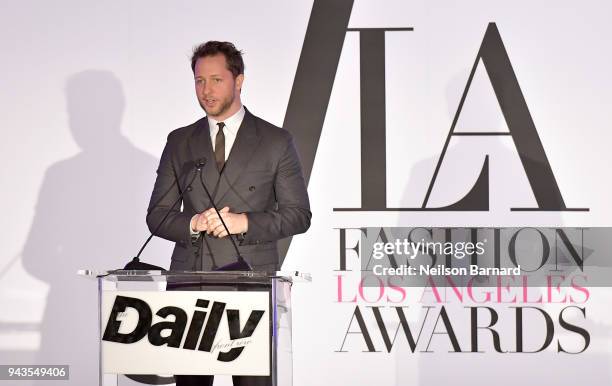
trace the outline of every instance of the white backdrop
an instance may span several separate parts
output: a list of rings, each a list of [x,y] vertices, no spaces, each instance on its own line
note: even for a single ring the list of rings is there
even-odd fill
[[[508,207],[533,206],[535,202],[510,137],[502,137],[478,143],[466,138],[452,142],[432,197],[432,206],[451,204],[472,187],[486,153],[490,155],[490,212],[334,212],[332,208],[360,206],[359,39],[357,33],[347,33],[309,185],[313,219],[309,233],[294,238],[284,267],[313,273],[313,284],[294,287],[294,336],[295,384],[389,385],[454,383],[507,385],[536,380],[568,384],[610,385],[612,359],[609,290],[592,289],[585,318],[575,321],[591,332],[591,346],[580,355],[557,354],[555,344],[541,354],[449,354],[448,339],[435,337],[439,349],[433,354],[412,354],[404,341],[390,352],[368,353],[359,335],[348,335],[346,353],[339,353],[355,304],[337,302],[337,276],[342,273],[353,298],[358,272],[338,272],[338,228],[370,226],[609,226],[612,209],[609,177],[612,89],[609,16],[612,6],[605,1],[467,1],[355,1],[348,27],[414,27],[414,31],[386,34],[387,205],[393,207],[421,204],[488,23],[496,23],[567,206],[591,208],[588,212],[510,212]],[[228,40],[244,51],[246,68],[243,101],[251,111],[277,125],[282,125],[313,2],[309,1],[222,2],[200,1],[60,1],[3,1],[0,16],[0,41],[4,50],[0,64],[0,113],[4,140],[0,144],[3,215],[0,232],[0,364],[70,364],[72,386],[95,383],[95,284],[75,276],[77,268],[116,268],[133,255],[147,235],[144,215],[167,132],[198,120],[203,115],[194,95],[189,59],[192,46],[206,40]],[[457,128],[507,130],[484,69],[479,66]],[[171,243],[156,239],[146,253],[149,262],[168,266]],[[359,261],[350,254],[349,269],[358,269]],[[374,336],[378,347],[383,347],[380,336]],[[388,330],[398,327],[389,319]],[[410,322],[421,320],[416,312]]]

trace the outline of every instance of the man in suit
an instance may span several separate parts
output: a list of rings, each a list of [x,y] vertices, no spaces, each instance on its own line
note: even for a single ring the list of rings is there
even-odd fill
[[[306,187],[298,156],[290,133],[251,114],[242,104],[240,95],[244,77],[244,66],[241,53],[232,43],[211,41],[195,48],[191,61],[197,98],[207,116],[190,125],[170,132],[161,158],[150,203],[147,224],[152,231],[163,221],[156,235],[175,242],[170,270],[213,270],[236,261],[236,253],[229,237],[233,238],[246,262],[255,270],[273,272],[279,269],[282,262],[277,249],[277,240],[304,232],[309,228],[311,215]],[[177,376],[177,386],[212,385],[212,376]],[[270,377],[234,377],[234,385],[271,385]],[[201,184],[206,185],[229,231],[228,235]],[[201,174],[194,179],[198,160],[205,161]],[[185,189],[181,205],[172,206],[178,199]]]

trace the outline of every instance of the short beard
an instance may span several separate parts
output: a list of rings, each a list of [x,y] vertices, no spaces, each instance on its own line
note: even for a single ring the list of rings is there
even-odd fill
[[[226,100],[224,103],[219,106],[219,108],[218,112],[210,111],[207,110],[204,103],[198,100],[200,104],[200,105],[207,114],[209,116],[213,117],[221,115],[231,108],[231,106],[235,98],[235,96],[233,96],[230,100]]]

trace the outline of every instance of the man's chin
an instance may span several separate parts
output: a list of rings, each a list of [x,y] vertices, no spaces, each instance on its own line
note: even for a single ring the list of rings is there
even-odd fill
[[[215,119],[220,116],[226,113],[231,107],[231,103],[228,103],[220,105],[215,108],[208,108],[202,103],[200,103],[201,106],[206,113],[208,117]]]
[[[200,103],[200,104],[202,108],[209,117],[213,117],[213,118],[220,115],[223,111],[222,107],[214,108],[206,108],[204,104]]]
[[[218,115],[219,112],[212,109],[209,109],[205,107],[201,102],[200,104],[202,108],[205,112],[207,116],[214,117],[214,116]]]

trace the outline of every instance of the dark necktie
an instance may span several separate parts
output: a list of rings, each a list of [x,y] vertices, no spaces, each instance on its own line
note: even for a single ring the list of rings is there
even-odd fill
[[[215,159],[217,164],[218,170],[221,174],[225,161],[225,136],[223,130],[225,126],[225,122],[218,122],[217,125],[219,129],[216,135],[215,142]]]

